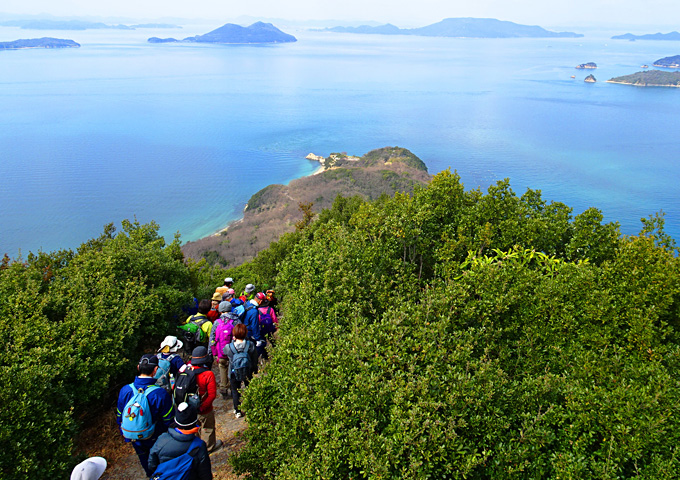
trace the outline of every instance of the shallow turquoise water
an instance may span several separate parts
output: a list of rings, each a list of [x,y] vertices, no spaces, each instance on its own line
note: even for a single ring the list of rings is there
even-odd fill
[[[483,187],[507,176],[520,195],[528,187],[542,190],[545,198],[566,203],[579,213],[592,205],[603,210],[606,220],[619,221],[625,234],[639,232],[640,218],[664,209],[669,232],[680,239],[678,140],[680,89],[639,88],[603,83],[608,78],[641,70],[639,66],[678,52],[680,44],[671,42],[626,42],[594,37],[578,39],[457,39],[372,36],[293,32],[300,40],[295,44],[267,46],[152,45],[143,41],[158,32],[84,32],[51,33],[83,43],[81,49],[0,51],[0,175],[1,251],[14,255],[20,250],[71,248],[100,233],[104,224],[128,218],[159,222],[164,236],[179,231],[185,241],[212,233],[238,217],[248,198],[260,188],[311,173],[319,165],[303,159],[309,152],[325,155],[336,150],[356,154],[387,145],[405,146],[424,160],[433,174],[449,167],[459,172],[467,188]],[[590,71],[574,70],[575,65],[589,61],[598,62],[597,85],[581,81]],[[27,37],[27,31],[2,27],[0,41]],[[163,36],[185,37],[208,30],[161,32]]]

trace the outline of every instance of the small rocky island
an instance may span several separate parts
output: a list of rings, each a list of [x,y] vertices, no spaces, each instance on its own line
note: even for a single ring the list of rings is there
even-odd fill
[[[285,33],[280,30],[270,23],[256,22],[248,27],[244,27],[239,25],[229,23],[203,35],[184,38],[181,42],[224,44],[264,44],[296,42],[298,40],[293,36]],[[157,37],[148,38],[148,43],[167,43],[180,42],[173,38],[161,39]]]
[[[43,48],[77,48],[81,45],[70,39],[60,39],[48,37],[42,37],[44,38],[32,39],[23,39],[7,42],[0,42],[0,48],[5,50],[14,49]]]
[[[589,83],[596,83],[596,78],[591,74],[584,79],[584,82]]]
[[[592,62],[588,62],[588,63],[581,64],[576,66],[575,68],[578,69],[597,69],[597,67],[596,63]]]
[[[657,67],[670,68],[680,68],[680,55],[674,55],[676,56],[665,57],[657,60],[653,62],[653,66]]]
[[[607,81],[607,83],[613,83],[630,85],[646,87],[646,86],[665,87],[680,87],[680,72],[668,72],[657,70],[652,70],[650,71],[642,71],[632,74],[613,78]]]

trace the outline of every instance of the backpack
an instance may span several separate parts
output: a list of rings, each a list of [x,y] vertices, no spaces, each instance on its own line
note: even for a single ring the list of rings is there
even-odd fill
[[[159,464],[151,477],[152,480],[185,480],[189,479],[193,468],[195,458],[202,441],[199,437],[194,437],[187,451],[183,454],[175,458]]]
[[[231,318],[227,317],[227,318],[222,317],[220,322],[219,319],[213,328],[215,332],[214,341],[212,350],[213,356],[224,357],[223,350],[226,345],[232,341],[232,332],[235,321]]]
[[[147,397],[148,393],[160,387],[152,385],[145,388],[135,388],[134,383],[128,384],[134,393],[133,396],[129,399],[124,408],[122,414],[121,430],[125,438],[131,440],[144,440],[152,437],[155,429],[155,422],[152,418],[151,409]]]
[[[189,366],[184,366],[178,373],[173,392],[173,398],[176,405],[185,402],[192,404],[198,408],[200,401],[198,397],[198,387],[197,378],[199,374],[209,369],[203,367],[195,370]],[[197,397],[198,399],[198,405],[196,402]]]
[[[244,305],[244,307],[242,311],[241,312],[239,308],[239,313],[237,314],[240,321],[240,323],[245,323],[245,318],[248,311],[254,308],[256,308],[254,305],[250,304],[246,305]]]
[[[195,318],[197,316],[192,316],[187,323],[178,327],[183,331],[184,335],[183,335],[187,345],[194,345],[205,342],[205,334],[201,328],[203,324],[209,321],[208,317],[203,317],[196,321]]]
[[[228,345],[233,354],[231,362],[231,371],[237,381],[241,382],[249,379],[252,371],[252,367],[248,351],[251,345],[250,341],[246,340],[242,351],[237,350],[233,342]]]
[[[157,356],[159,364],[156,373],[154,377],[156,380],[156,385],[161,387],[170,393],[172,389],[170,380],[169,375],[170,375],[171,363],[172,359],[178,355],[174,353],[167,357],[168,358],[163,358],[161,353],[159,353],[155,356]]]
[[[269,305],[264,313],[258,309],[258,318],[260,329],[262,335],[269,335],[275,331],[275,327],[271,313],[272,309]]]

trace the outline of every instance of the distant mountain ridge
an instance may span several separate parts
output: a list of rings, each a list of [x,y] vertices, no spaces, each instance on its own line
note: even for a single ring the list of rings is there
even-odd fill
[[[34,48],[77,48],[81,45],[70,39],[60,39],[48,37],[42,37],[44,38],[32,39],[20,39],[15,41],[5,42],[0,42],[0,50]]]
[[[680,40],[680,32],[674,31],[666,34],[659,33],[640,35],[636,35],[629,33],[624,34],[611,37],[613,39],[636,40],[665,40],[676,41]]]
[[[18,27],[22,29],[43,30],[68,30],[79,31],[91,29],[107,29],[134,30],[137,28],[182,28],[176,25],[156,23],[150,24],[125,25],[123,24],[111,25],[100,22],[94,22],[83,20],[62,20],[40,19],[30,19],[28,20],[10,20],[0,22],[0,26],[11,26]]]
[[[296,42],[297,40],[294,36],[284,33],[273,25],[268,23],[257,22],[247,27],[244,27],[239,25],[228,23],[208,33],[185,38],[181,42],[188,42],[222,44],[252,44],[275,43],[285,43]],[[161,39],[157,37],[148,38],[149,43],[166,43],[177,42],[178,40],[171,38]]]
[[[483,38],[580,38],[584,35],[571,32],[555,32],[547,30],[539,26],[533,26],[523,25],[512,22],[486,18],[466,18],[448,18],[434,24],[422,27],[410,29],[402,29],[390,24],[373,27],[369,26],[351,27],[335,27],[324,30],[341,33],[355,33],[393,35],[410,35],[436,37]]]

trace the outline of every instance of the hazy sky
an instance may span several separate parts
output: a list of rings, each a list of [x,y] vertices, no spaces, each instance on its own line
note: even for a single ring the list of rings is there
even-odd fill
[[[19,14],[33,14],[46,13],[58,16],[84,16],[125,17],[147,19],[167,17],[223,19],[235,18],[242,15],[296,20],[329,19],[389,22],[402,26],[425,25],[450,17],[488,17],[528,24],[547,26],[613,24],[651,26],[673,26],[671,19],[680,19],[680,1],[675,0],[424,0],[225,0],[4,0],[0,4],[0,12]]]

